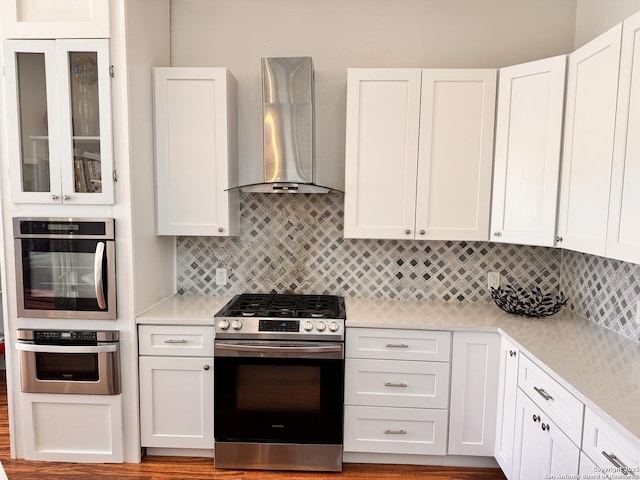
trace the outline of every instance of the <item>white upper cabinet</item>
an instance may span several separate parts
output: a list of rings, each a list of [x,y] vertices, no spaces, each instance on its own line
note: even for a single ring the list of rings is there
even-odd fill
[[[4,38],[27,38],[34,39],[57,38],[109,38],[109,0],[68,0],[62,1],[40,0],[0,0],[0,17],[2,21],[2,29]]]
[[[640,129],[640,14],[636,14],[623,22],[622,50],[621,54],[615,139],[609,215],[609,224],[605,256],[640,264],[640,223],[638,219],[638,208],[640,201]]]
[[[345,187],[345,214],[344,235],[348,238],[413,238],[414,233],[420,104],[421,71],[417,69],[348,69],[347,96]]]
[[[489,226],[496,86],[496,69],[424,69],[422,73],[422,86],[415,231],[414,238],[434,240],[487,240]]]
[[[237,147],[237,93],[236,80],[226,68],[186,68],[165,67],[154,69],[155,134],[157,216],[157,235],[179,235],[222,236],[238,234],[239,221],[238,192],[226,190],[238,184]]]
[[[618,25],[572,53],[569,57],[566,110],[558,226],[559,244],[564,248],[597,255],[605,255],[612,164],[622,25]]]
[[[111,204],[114,200],[114,184],[111,109],[111,85],[108,40],[5,40],[5,77],[8,143],[12,201],[22,203]]]
[[[553,246],[555,242],[564,102],[566,55],[555,57],[503,68],[499,72],[499,81],[495,149],[494,179],[492,200],[491,241],[544,246]]]
[[[345,187],[345,238],[433,239],[456,240],[486,240],[488,236],[495,100],[496,70],[352,69],[348,70]]]

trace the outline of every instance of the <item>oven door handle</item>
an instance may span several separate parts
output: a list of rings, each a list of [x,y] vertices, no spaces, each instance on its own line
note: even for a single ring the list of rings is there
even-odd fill
[[[119,346],[115,343],[97,345],[81,346],[51,345],[35,344],[16,342],[16,349],[21,351],[41,353],[67,353],[72,354],[87,353],[91,354],[96,353],[117,352]]]
[[[104,293],[102,267],[104,255],[105,243],[103,242],[97,242],[96,249],[94,259],[94,267],[95,291],[97,303],[99,308],[103,310],[106,309],[107,305]]]
[[[264,345],[217,342],[214,343],[214,356],[254,356],[279,358],[288,357],[321,358],[343,358],[343,353],[344,349],[342,344],[334,345],[311,346],[303,345],[290,345],[286,344]]]

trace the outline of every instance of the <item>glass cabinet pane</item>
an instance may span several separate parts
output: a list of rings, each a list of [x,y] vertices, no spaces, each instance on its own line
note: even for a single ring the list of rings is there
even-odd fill
[[[74,189],[75,193],[102,193],[102,181],[101,174],[102,168],[100,146],[99,80],[97,56],[96,52],[74,51],[68,53],[69,77],[69,83],[71,90],[71,105],[73,136]]]
[[[45,59],[45,53],[17,53],[16,59],[18,92],[19,125],[21,149],[22,188],[24,192],[47,192],[51,190],[50,181],[48,123]]]

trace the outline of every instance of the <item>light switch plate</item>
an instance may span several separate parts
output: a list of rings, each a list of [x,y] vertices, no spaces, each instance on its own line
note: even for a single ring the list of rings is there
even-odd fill
[[[637,301],[636,309],[635,320],[636,324],[640,324],[640,300]]]
[[[489,272],[488,275],[488,287],[489,289],[494,288],[499,288],[500,284],[500,273],[498,272]]]
[[[216,271],[216,285],[219,286],[226,286],[227,284],[227,269],[225,268],[217,268]]]

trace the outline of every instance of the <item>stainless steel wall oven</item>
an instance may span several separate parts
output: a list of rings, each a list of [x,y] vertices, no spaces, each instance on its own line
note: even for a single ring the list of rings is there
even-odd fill
[[[16,254],[16,263],[18,316],[26,317],[100,319],[116,319],[116,297],[114,219],[30,218],[14,218],[14,234]]]
[[[225,468],[338,471],[342,469],[344,378],[344,317],[343,301],[337,297],[329,297],[329,302],[335,309],[312,315],[295,306],[279,313],[274,310],[234,315],[233,301],[216,316],[214,416],[216,467]],[[264,302],[274,303],[293,302],[299,304],[309,301],[318,305],[318,300],[312,296],[257,295],[240,295],[235,300],[241,303],[251,297],[249,303]],[[324,305],[328,297],[322,296],[319,301]]]
[[[29,393],[66,393],[112,395],[121,393],[119,347],[119,335],[117,331],[53,330],[18,329],[16,348],[20,353],[21,391]]]

